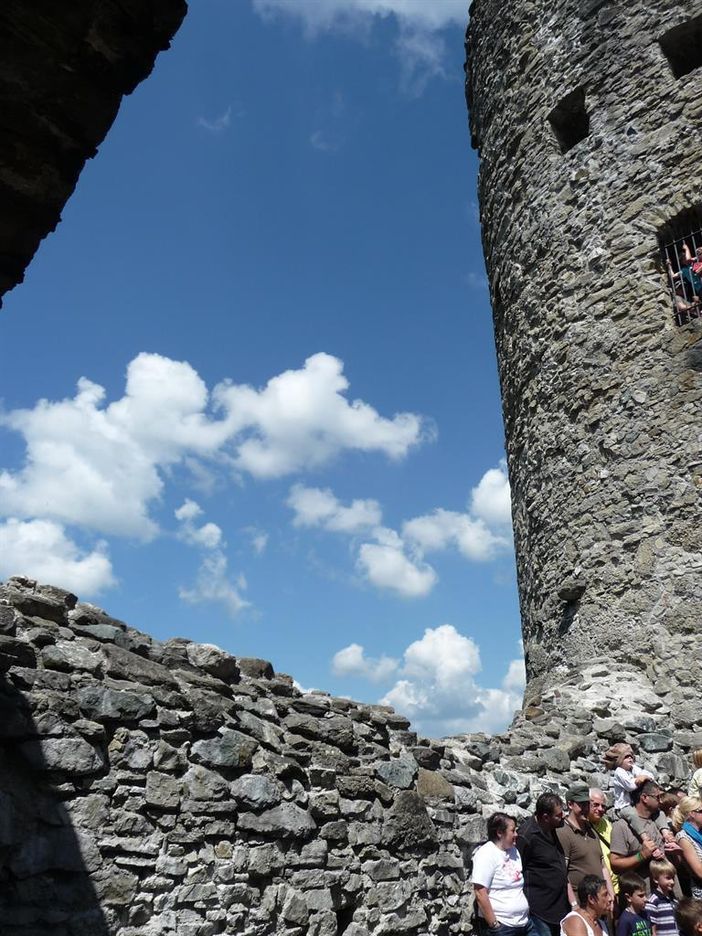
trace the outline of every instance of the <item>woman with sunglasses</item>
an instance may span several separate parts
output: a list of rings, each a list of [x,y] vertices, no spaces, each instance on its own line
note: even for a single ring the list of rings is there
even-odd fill
[[[690,876],[691,897],[702,899],[702,799],[688,796],[683,798],[673,811],[672,818],[672,824],[676,833],[676,840],[682,851],[682,855]]]

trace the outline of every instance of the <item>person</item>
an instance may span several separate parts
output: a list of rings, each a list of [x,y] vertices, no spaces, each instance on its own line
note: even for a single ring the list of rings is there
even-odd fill
[[[694,898],[685,898],[678,903],[675,915],[679,931],[682,936],[702,936],[702,900]]]
[[[620,742],[611,746],[605,753],[603,758],[606,766],[613,771],[611,782],[614,798],[614,809],[618,816],[627,820],[636,834],[641,837],[643,830],[638,814],[633,805],[632,794],[637,793],[643,784],[655,778],[652,773],[642,768],[635,763],[633,750],[630,745]],[[664,840],[673,843],[674,837],[668,826],[667,817],[658,809],[654,818]]]
[[[577,888],[578,906],[570,911],[563,919],[560,926],[560,936],[603,936],[603,931],[599,920],[608,912],[610,901],[609,894],[605,880],[595,875],[585,875],[579,883]]]
[[[702,749],[696,749],[692,755],[692,762],[695,769],[689,784],[688,795],[693,797],[702,798]]]
[[[676,287],[674,291],[674,308],[677,316],[688,319],[700,316],[700,298],[695,296],[690,300],[688,300],[682,287]]]
[[[687,243],[683,243],[682,248],[682,257],[678,259],[679,267],[679,271],[674,271],[670,258],[667,258],[667,267],[669,277],[674,289],[677,281],[683,288],[685,297],[691,300],[696,296],[701,298],[702,294],[702,279],[699,274],[694,268],[695,259],[693,256]]]
[[[563,824],[556,832],[566,859],[568,879],[568,897],[573,909],[577,908],[576,889],[581,879],[587,875],[603,878],[607,885],[611,903],[614,897],[609,871],[605,863],[598,838],[589,820],[590,800],[590,790],[586,783],[575,783],[566,791],[566,798],[568,813]]]
[[[644,880],[638,875],[630,873],[622,876],[619,880],[620,914],[617,926],[616,936],[651,936],[651,927],[647,918],[644,914],[647,897]]]
[[[682,851],[682,858],[688,872],[690,891],[689,895],[697,899],[702,899],[702,799],[690,796],[680,801],[674,810],[672,816],[673,827],[676,832],[676,840]]]
[[[663,838],[652,817],[658,813],[659,799],[662,794],[661,787],[654,781],[648,780],[640,786],[638,800],[634,807],[641,822],[642,830],[640,835],[636,834],[626,819],[620,818],[613,824],[610,859],[612,870],[619,875],[632,871],[648,879],[648,866],[651,858],[663,858]]]
[[[673,812],[685,794],[681,796],[673,789],[669,789],[664,791],[660,799],[659,804],[661,810],[665,815],[670,825]]]
[[[524,873],[524,890],[529,906],[532,923],[538,936],[558,936],[560,929],[560,921],[568,912],[567,873],[565,856],[555,833],[564,821],[563,803],[559,796],[552,792],[544,792],[538,798],[535,805],[535,814],[518,828],[517,847],[521,855]]]
[[[497,934],[501,936],[529,936],[533,930],[529,921],[529,907],[523,889],[523,877],[521,856],[516,847],[516,821],[504,812],[496,812],[487,819],[488,841],[477,850],[473,856],[472,880],[478,913],[479,927],[483,933]]]
[[[605,814],[607,808],[605,794],[601,789],[594,787],[589,789],[590,807],[588,818],[590,823],[598,838],[603,858],[609,873],[613,892],[616,896],[618,892],[618,880],[616,875],[612,872],[610,859],[612,824]]]
[[[649,870],[654,887],[646,903],[645,910],[652,927],[652,936],[678,936],[678,931],[675,919],[675,910],[677,906],[677,901],[674,896],[676,877],[675,867],[671,862],[664,858],[651,861]]]

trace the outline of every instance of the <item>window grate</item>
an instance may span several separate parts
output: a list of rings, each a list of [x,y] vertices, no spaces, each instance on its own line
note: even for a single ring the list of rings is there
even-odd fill
[[[661,245],[661,249],[672,297],[674,319],[677,325],[681,325],[702,317],[702,226],[682,237],[679,237]]]

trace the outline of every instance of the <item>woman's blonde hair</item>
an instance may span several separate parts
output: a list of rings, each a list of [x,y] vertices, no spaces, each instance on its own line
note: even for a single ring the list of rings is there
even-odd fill
[[[695,768],[702,768],[702,748],[695,750],[692,754],[692,762]]]
[[[676,832],[680,831],[684,823],[692,811],[702,809],[702,800],[696,797],[687,796],[682,798],[672,813],[671,820],[673,827]]]

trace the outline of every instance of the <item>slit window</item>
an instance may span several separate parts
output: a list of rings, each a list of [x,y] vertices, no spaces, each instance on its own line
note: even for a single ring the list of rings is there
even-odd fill
[[[562,153],[566,153],[590,133],[590,118],[585,106],[585,92],[583,87],[578,87],[561,100],[551,112],[548,117],[561,149]]]
[[[677,26],[665,33],[659,40],[660,45],[669,63],[674,76],[677,80],[681,78],[702,66],[702,14]]]
[[[671,296],[673,316],[676,324],[681,325],[702,317],[702,205],[683,212],[666,225],[660,233],[660,242],[662,258]]]

